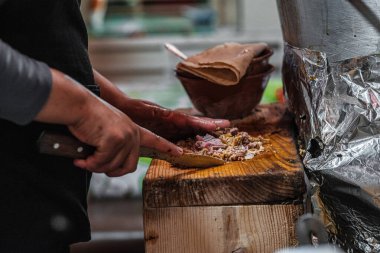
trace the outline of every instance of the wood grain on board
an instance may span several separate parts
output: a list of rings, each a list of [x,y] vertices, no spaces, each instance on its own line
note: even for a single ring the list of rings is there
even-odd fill
[[[143,188],[144,208],[199,206],[232,205],[257,204],[278,204],[295,203],[301,199],[305,190],[303,169],[297,151],[293,135],[293,123],[285,105],[278,104],[263,105],[256,108],[251,116],[232,122],[242,131],[246,131],[253,136],[260,135],[265,138],[265,151],[248,161],[236,162],[231,162],[221,166],[204,169],[180,169],[172,166],[167,162],[159,160],[153,160],[144,180]]]
[[[144,229],[145,245],[146,252],[165,253],[179,252],[184,253],[257,253],[272,253],[279,249],[295,246],[297,244],[294,226],[296,220],[303,212],[303,208],[302,204],[295,205],[291,204],[285,205],[259,205],[237,206],[178,207],[160,208],[148,208],[144,210],[144,217],[145,225]]]

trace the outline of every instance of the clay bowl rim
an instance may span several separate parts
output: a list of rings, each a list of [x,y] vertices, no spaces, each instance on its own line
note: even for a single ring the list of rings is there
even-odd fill
[[[254,58],[251,60],[251,64],[257,63],[258,62],[263,61],[272,56],[274,52],[272,48],[270,47],[268,47],[264,49],[259,56]],[[205,79],[197,76],[193,74],[187,72],[189,76],[185,76],[180,73],[186,73],[183,71],[179,71],[177,68],[172,71],[174,71],[176,76],[178,76],[182,78],[195,79]],[[267,72],[272,73],[275,69],[275,68],[272,64],[268,63],[269,68],[268,71],[257,73],[251,76],[249,74],[242,77],[243,78],[252,78],[254,75],[255,77],[257,76],[266,74]]]
[[[260,62],[258,61],[263,61],[263,60],[272,56],[274,52],[272,48],[268,47],[264,49],[261,53],[261,54],[256,57],[255,57],[250,61],[253,63]]]
[[[268,64],[268,70],[265,71],[260,73],[257,73],[253,75],[245,75],[240,79],[247,79],[258,78],[269,75],[276,70],[275,66],[271,64]],[[202,78],[190,73],[182,71],[174,70],[178,79],[185,78],[185,79],[200,80],[208,80],[204,78]],[[185,73],[192,76],[185,76],[181,73]],[[216,85],[219,85],[210,81],[209,82]],[[231,85],[227,85],[226,87],[233,86]],[[241,82],[238,83],[234,85],[237,85]],[[220,85],[222,86],[224,86],[225,85]]]

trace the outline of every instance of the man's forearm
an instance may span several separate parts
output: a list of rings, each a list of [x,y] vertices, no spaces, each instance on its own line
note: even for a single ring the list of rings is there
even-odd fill
[[[121,108],[126,99],[128,98],[126,94],[125,94],[110,81],[94,69],[93,68],[94,77],[96,84],[99,85],[101,93],[100,91],[100,97],[104,100],[118,108]]]
[[[73,125],[80,121],[82,117],[88,113],[89,107],[87,105],[90,101],[95,102],[102,101],[85,88],[74,80],[57,70],[51,69],[52,77],[52,86],[50,94],[46,102],[34,119],[34,120],[49,123],[69,125]]]
[[[50,69],[46,64],[39,62],[21,54],[0,40],[0,118],[1,118],[23,125],[35,120],[48,123],[53,123],[69,125],[79,121],[84,112],[85,104],[90,97],[93,100],[98,100],[93,94],[75,81],[57,70]]]
[[[51,73],[48,66],[46,64],[39,62],[19,53],[1,40],[0,41],[0,118],[5,119],[20,124],[26,124],[33,120],[33,119],[45,103],[50,93],[52,80]]]

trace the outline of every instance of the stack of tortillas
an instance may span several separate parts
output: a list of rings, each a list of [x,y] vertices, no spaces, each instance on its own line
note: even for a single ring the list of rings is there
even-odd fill
[[[258,56],[269,46],[264,43],[246,44],[230,43],[226,43],[206,50],[188,58],[177,65],[177,70],[188,72],[199,77],[206,79],[214,83],[228,86],[238,84],[240,80],[246,73],[247,69],[253,58]]]

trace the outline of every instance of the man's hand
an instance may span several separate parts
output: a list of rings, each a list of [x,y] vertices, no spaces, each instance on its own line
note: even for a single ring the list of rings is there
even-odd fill
[[[179,147],[154,134],[148,130],[137,125],[133,122],[123,113],[110,105],[101,105],[101,103],[96,103],[96,105],[89,106],[90,112],[86,113],[80,121],[73,125],[69,125],[69,130],[79,139],[86,143],[96,147],[96,152],[85,160],[75,160],[74,164],[79,167],[95,172],[100,172],[105,173],[109,176],[121,176],[128,173],[133,172],[136,168],[139,156],[139,147],[142,146],[148,147],[174,155],[179,155],[183,152]]]
[[[127,115],[101,99],[92,94],[86,89],[58,71],[52,70],[53,82],[51,93],[47,102],[37,116],[35,120],[48,123],[54,123],[67,125],[72,134],[83,142],[96,148],[95,153],[86,159],[79,159],[74,161],[75,165],[81,168],[94,172],[100,172],[105,173],[109,176],[119,176],[135,171],[139,155],[139,145],[153,148],[174,155],[179,155],[183,152],[180,148],[173,144],[134,123]]]
[[[148,129],[165,138],[172,140],[176,140],[196,134],[214,131],[219,127],[228,127],[231,123],[227,120],[213,119],[202,117],[198,117],[192,116],[179,112],[164,108],[156,104],[142,100],[126,98],[120,109],[128,115],[135,122],[141,126]]]
[[[129,98],[107,79],[95,70],[94,71],[94,75],[96,82],[101,88],[101,97],[108,102],[125,113],[135,122],[141,126],[146,128],[167,139],[174,140],[189,136],[196,134],[213,131],[220,127],[228,127],[231,123],[227,120],[222,120],[190,116],[185,114],[167,109],[153,103],[141,100],[133,99]]]

